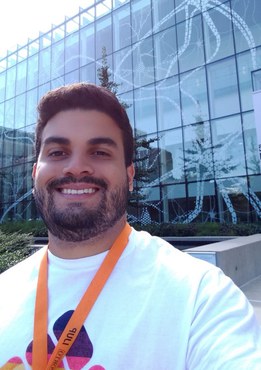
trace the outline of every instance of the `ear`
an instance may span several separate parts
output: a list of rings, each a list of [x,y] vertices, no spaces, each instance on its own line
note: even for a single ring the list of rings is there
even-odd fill
[[[127,168],[127,174],[129,187],[129,191],[133,191],[133,180],[135,175],[135,171],[133,163],[128,167]]]
[[[32,177],[34,181],[36,174],[37,163],[34,163],[33,166],[32,173]]]

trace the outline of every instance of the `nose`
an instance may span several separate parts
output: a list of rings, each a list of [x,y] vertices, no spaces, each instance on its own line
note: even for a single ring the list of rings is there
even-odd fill
[[[63,169],[63,174],[66,175],[72,175],[76,177],[77,177],[88,174],[89,175],[93,175],[94,173],[94,168],[84,155],[78,154],[74,154],[76,155],[73,155],[67,160]]]

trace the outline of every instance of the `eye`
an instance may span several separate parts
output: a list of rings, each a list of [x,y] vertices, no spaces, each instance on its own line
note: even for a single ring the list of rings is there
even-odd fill
[[[48,157],[52,157],[57,158],[65,156],[67,154],[62,150],[53,150],[55,151],[51,151],[48,155]]]
[[[95,150],[93,153],[94,156],[103,157],[108,157],[110,156],[109,153],[106,152],[102,150]]]

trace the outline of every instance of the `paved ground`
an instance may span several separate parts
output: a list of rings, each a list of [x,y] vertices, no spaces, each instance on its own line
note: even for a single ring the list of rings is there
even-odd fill
[[[247,297],[253,306],[255,310],[258,320],[261,326],[261,276],[260,276],[256,278],[247,283],[240,287],[240,288],[244,293]]]

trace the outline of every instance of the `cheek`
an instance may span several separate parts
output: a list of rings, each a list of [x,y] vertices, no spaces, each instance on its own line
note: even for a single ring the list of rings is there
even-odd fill
[[[38,163],[38,164],[35,169],[34,174],[34,183],[37,185],[44,185],[46,184],[57,175],[57,171],[56,171],[50,166],[43,163]]]

